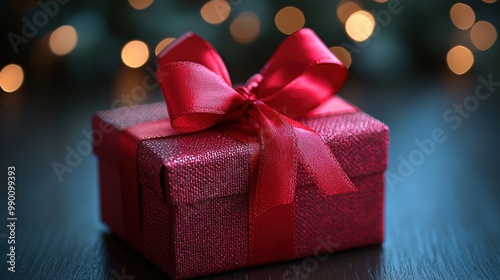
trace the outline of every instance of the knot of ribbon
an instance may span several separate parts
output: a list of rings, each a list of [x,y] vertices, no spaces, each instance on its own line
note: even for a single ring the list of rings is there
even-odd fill
[[[193,33],[187,33],[165,48],[158,56],[157,78],[165,99],[172,128],[181,133],[195,132],[218,125],[230,126],[232,130],[238,130],[238,126],[250,124],[255,127],[257,141],[260,146],[257,164],[256,181],[251,190],[252,203],[250,213],[255,218],[277,207],[294,203],[297,181],[297,172],[300,162],[323,195],[331,195],[355,191],[356,189],[323,139],[313,130],[292,118],[304,116],[335,95],[346,79],[347,72],[344,66],[330,51],[311,29],[301,29],[287,38],[275,52],[259,73],[254,75],[243,85],[233,87],[227,70],[220,56],[208,42]]]
[[[256,93],[255,95],[254,91],[258,90],[259,83],[262,81],[263,77],[261,74],[258,73],[249,78],[245,85],[241,86],[235,86],[234,89],[244,97],[247,101],[252,102],[256,100],[257,100]]]

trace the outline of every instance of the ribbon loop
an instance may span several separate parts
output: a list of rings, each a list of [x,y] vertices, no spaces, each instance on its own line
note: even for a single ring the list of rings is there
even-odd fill
[[[158,54],[157,60],[159,65],[165,65],[171,62],[182,61],[188,61],[197,63],[202,65],[222,78],[226,84],[231,85],[231,80],[226,67],[222,59],[214,48],[205,40],[192,32],[188,32],[170,44]]]
[[[261,83],[261,89],[257,96],[270,107],[282,113],[300,116],[313,109],[338,92],[347,77],[347,71],[344,65],[330,51],[311,29],[302,29],[285,39],[260,72],[264,78]]]
[[[219,76],[204,66],[198,63],[183,61],[160,64],[157,73],[157,78],[162,89],[171,121],[172,127],[179,132],[190,132],[202,130],[213,126],[222,121],[236,118],[231,113],[235,114],[236,110],[245,103],[245,99],[230,86]]]

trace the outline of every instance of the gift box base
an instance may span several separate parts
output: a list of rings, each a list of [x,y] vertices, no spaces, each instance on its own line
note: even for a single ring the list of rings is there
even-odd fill
[[[190,278],[248,267],[250,258],[249,231],[249,194],[243,178],[248,177],[246,146],[234,138],[214,130],[147,141],[140,148],[145,149],[138,162],[140,179],[137,186],[139,192],[140,242],[135,249],[174,279]],[[312,182],[303,168],[299,168],[297,176],[299,183],[295,196],[295,224],[293,240],[293,259],[382,243],[384,236],[384,173],[387,162],[388,129],[384,124],[361,112],[307,119],[303,122],[320,133],[332,150],[358,191],[325,197]],[[129,243],[123,224],[129,217],[124,217],[119,159],[116,144],[120,131],[138,123],[166,118],[164,105],[152,104],[137,107],[130,111],[119,109],[98,113],[94,119],[94,129],[103,129],[104,139],[93,147],[99,157],[99,170],[102,220],[119,236]],[[202,155],[205,149],[219,150],[221,155],[226,154],[223,160],[213,157],[199,158],[191,155]]]
[[[169,205],[153,188],[143,187],[143,209],[142,213],[143,223],[143,255],[173,279],[182,279],[218,273],[247,267],[248,250],[242,250],[238,248],[247,248],[248,230],[241,222],[247,220],[248,210],[248,196],[238,195],[179,206]],[[384,173],[377,173],[352,180],[360,192],[326,198],[313,186],[299,187],[297,195],[297,220],[302,221],[296,229],[296,248],[295,259],[320,254],[336,252],[369,245],[381,244],[384,239],[383,203],[384,195]],[[101,181],[101,185],[109,188],[120,187],[118,169],[105,161],[100,161],[100,167]],[[120,221],[113,217],[120,216],[112,211],[121,205],[102,205],[103,220],[117,235],[125,240]],[[231,258],[220,259],[220,255],[226,255],[229,250]],[[329,226],[317,227],[321,224]],[[107,201],[104,196],[101,201]]]
[[[248,210],[248,197],[241,195],[179,206],[168,205],[158,197],[155,191],[145,188],[144,195],[145,208],[143,213],[144,223],[144,255],[152,262],[174,279],[182,279],[218,273],[247,267],[248,251],[240,248],[248,248],[248,229],[240,222],[247,220]],[[353,179],[360,192],[326,198],[313,186],[300,187],[298,191],[297,209],[296,246],[294,258],[301,258],[318,254],[337,252],[349,249],[382,243],[384,239],[383,203],[384,188],[379,187],[384,184],[384,174],[374,174],[369,176]],[[219,256],[230,256],[223,259]],[[174,228],[167,226],[174,224]]]

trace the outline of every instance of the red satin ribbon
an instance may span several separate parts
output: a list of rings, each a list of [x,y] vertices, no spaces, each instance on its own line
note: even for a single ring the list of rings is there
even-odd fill
[[[357,191],[322,138],[309,128],[287,116],[305,116],[333,96],[345,81],[347,72],[343,65],[310,29],[301,29],[286,39],[259,73],[253,76],[245,85],[233,87],[227,70],[221,58],[210,44],[193,33],[186,34],[164,49],[158,56],[157,79],[163,92],[173,129],[181,133],[194,132],[225,123],[235,123],[254,126],[258,131],[257,137],[260,144],[255,185],[252,189],[250,204],[250,265],[293,258],[294,232],[294,204],[297,168],[300,161],[324,196]],[[231,130],[238,130],[237,125],[231,125]]]

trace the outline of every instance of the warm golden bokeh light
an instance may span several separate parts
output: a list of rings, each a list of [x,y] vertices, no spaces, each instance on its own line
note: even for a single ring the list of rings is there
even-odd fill
[[[49,46],[51,50],[54,54],[62,56],[67,54],[71,52],[76,46],[78,41],[78,36],[75,28],[69,25],[65,25],[58,28],[51,33],[49,41]]]
[[[134,9],[139,10],[143,10],[149,7],[153,2],[153,0],[128,0],[129,3]]]
[[[459,45],[454,47],[448,52],[447,57],[447,64],[451,71],[458,75],[461,75],[467,72],[473,65],[474,59],[472,52],[467,48],[463,46]]]
[[[490,4],[494,3],[498,0],[483,0],[483,2]]]
[[[470,33],[470,37],[473,44],[477,49],[484,51],[490,48],[495,42],[497,38],[497,32],[495,28],[491,23],[484,21],[478,21],[472,28]]]
[[[362,42],[369,38],[372,34],[374,30],[375,26],[375,21],[372,15],[366,11],[362,10],[354,13],[350,16],[346,22],[345,29],[350,38],[358,42]]]
[[[329,48],[332,53],[344,64],[346,68],[349,68],[352,62],[352,58],[350,54],[345,48],[339,46],[335,46]]]
[[[276,14],[275,19],[275,23],[277,28],[283,33],[289,35],[293,33],[303,27],[305,23],[305,19],[304,15],[300,9],[290,6],[288,6],[283,8]]]
[[[475,14],[471,7],[463,3],[456,3],[451,7],[450,12],[450,17],[453,24],[458,28],[462,30],[466,30],[468,29],[474,24],[475,20]]]
[[[375,2],[380,3],[385,3],[389,1],[387,0],[374,0]]]
[[[348,18],[355,12],[362,10],[362,7],[355,2],[347,1],[340,1],[337,7],[337,16],[340,21],[345,24]]]
[[[122,61],[128,66],[132,68],[137,68],[145,64],[149,57],[149,51],[147,45],[141,41],[135,40],[127,43],[123,48],[121,54]]]
[[[0,71],[0,87],[6,92],[13,92],[20,88],[24,80],[24,74],[23,70],[19,65],[15,64],[10,64],[6,66]]]
[[[169,37],[162,40],[156,45],[155,50],[155,55],[157,55],[166,47],[176,39],[177,38],[173,38]]]
[[[207,23],[214,24],[219,24],[225,21],[228,17],[230,13],[231,8],[228,2],[224,0],[210,0],[201,8],[200,13],[202,17]]]
[[[255,40],[258,36],[260,31],[260,21],[258,17],[254,14],[249,12],[245,12],[237,16],[233,21],[230,26],[230,31],[233,38],[238,42],[244,44],[250,43]]]

